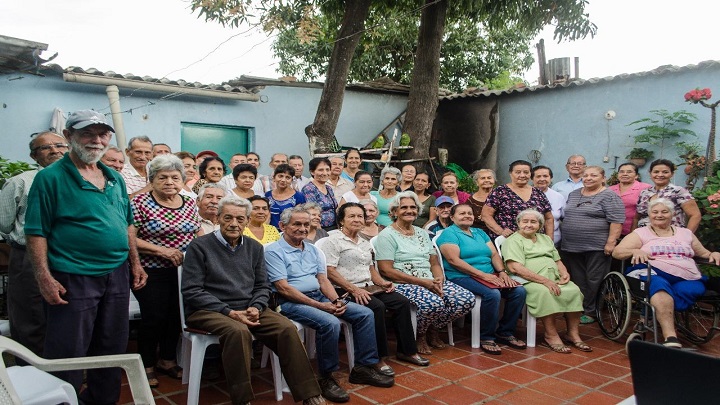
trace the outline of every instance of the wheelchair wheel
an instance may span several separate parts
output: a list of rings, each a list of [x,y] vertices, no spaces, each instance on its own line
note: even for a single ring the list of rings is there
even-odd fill
[[[636,340],[644,340],[644,338],[643,334],[635,332],[634,332],[629,335],[629,336],[626,341],[625,347],[626,353],[629,353],[629,345],[631,341]]]
[[[687,310],[682,312],[675,312],[675,321],[677,329],[691,342],[697,344],[703,344],[709,342],[712,338],[717,330],[720,319],[720,312],[716,302],[704,302],[700,300]]]
[[[624,276],[617,272],[611,272],[605,276],[598,292],[596,303],[596,318],[604,336],[612,340],[617,340],[623,336],[630,322],[631,304],[631,298],[628,284]]]

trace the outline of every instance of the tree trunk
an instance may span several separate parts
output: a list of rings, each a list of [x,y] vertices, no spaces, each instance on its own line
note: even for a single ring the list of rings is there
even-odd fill
[[[325,153],[330,151],[343,103],[344,93],[350,66],[356,48],[359,43],[372,0],[354,0],[345,2],[345,9],[342,24],[336,39],[326,75],[326,79],[314,122],[305,128],[305,132],[309,140],[310,155],[317,153]]]
[[[426,0],[426,7],[422,11],[417,50],[413,69],[404,131],[411,136],[411,144],[414,148],[409,153],[409,158],[429,158],[429,152],[432,127],[439,101],[438,96],[440,72],[440,52],[443,39],[448,1]]]

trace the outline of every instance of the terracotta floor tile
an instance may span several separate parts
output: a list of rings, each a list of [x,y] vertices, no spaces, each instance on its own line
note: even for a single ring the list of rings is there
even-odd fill
[[[395,377],[395,384],[399,385],[414,391],[421,392],[427,391],[448,383],[447,379],[438,377],[432,374],[421,371],[415,371]]]
[[[426,369],[426,371],[442,378],[453,381],[475,374],[478,370],[453,362],[445,362],[436,365],[432,365]]]
[[[414,389],[413,391],[400,386],[396,385],[390,388],[382,388],[370,386],[366,386],[355,391],[355,393],[351,394],[351,401],[353,400],[356,394],[357,394],[382,404],[386,404],[399,401],[409,397],[415,393]]]
[[[582,365],[578,368],[584,370],[594,373],[610,377],[617,378],[630,374],[630,368],[626,367],[619,366],[599,360]]]
[[[527,386],[528,389],[533,389],[558,399],[567,400],[577,397],[587,392],[589,388],[577,384],[552,377],[548,377],[533,383]]]
[[[596,374],[586,371],[578,369],[573,369],[560,374],[555,376],[556,377],[562,380],[578,383],[591,388],[595,388],[608,382],[611,380],[610,378],[605,376]]]
[[[564,365],[568,367],[576,367],[591,360],[585,357],[577,355],[573,353],[569,354],[564,354],[548,351],[547,353],[543,354],[539,357],[545,360]]]
[[[629,383],[622,381],[616,381],[611,383],[600,388],[603,392],[623,398],[626,398],[634,394],[633,385]]]
[[[594,338],[584,340],[587,344],[594,348],[601,348],[612,351],[625,350],[625,339],[623,338],[617,341],[613,341],[608,339],[603,336],[599,336]]]
[[[427,392],[427,395],[437,399],[448,404],[469,404],[481,401],[488,397],[487,395],[481,393],[456,384],[452,384]]]
[[[509,365],[487,372],[491,375],[512,382],[520,384],[525,384],[536,381],[544,377],[546,375],[512,365]]]
[[[446,402],[441,402],[431,397],[424,395],[417,395],[396,403],[393,405],[436,405],[443,404]]]
[[[473,354],[468,356],[454,360],[455,363],[459,363],[479,370],[488,370],[506,365],[506,363],[494,359],[499,356],[495,356],[484,354]]]
[[[444,359],[451,360],[469,355],[467,351],[456,347],[449,346],[444,349],[432,349],[434,356]]]
[[[622,400],[621,398],[611,395],[596,391],[595,391],[577,399],[574,402],[578,405],[612,405],[616,404]]]
[[[509,404],[526,405],[530,404],[535,405],[558,405],[558,399],[545,394],[541,392],[529,389],[520,389],[501,396],[498,399]]]
[[[522,361],[527,360],[533,356],[529,354],[524,350],[517,350],[504,346],[502,349],[502,354],[497,356],[493,355],[488,355],[499,361],[509,364],[513,364]]]
[[[471,389],[493,396],[506,392],[519,386],[518,385],[486,374],[479,374],[459,381],[458,383]]]
[[[516,366],[535,371],[548,375],[552,375],[564,371],[566,371],[569,367],[566,365],[545,360],[541,358],[530,358],[529,360],[523,361],[515,364]]]
[[[612,354],[608,356],[603,357],[601,360],[605,362],[619,366],[626,367],[630,367],[629,359],[626,353],[624,352]]]
[[[229,403],[230,399],[229,395],[213,386],[207,386],[205,387],[201,387],[199,396],[201,404],[216,404]],[[172,401],[179,405],[187,405],[187,393],[183,393],[177,394],[167,397]]]

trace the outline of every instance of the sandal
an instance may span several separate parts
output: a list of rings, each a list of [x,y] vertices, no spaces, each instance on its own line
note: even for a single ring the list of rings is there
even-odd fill
[[[426,335],[427,341],[430,347],[437,349],[443,349],[448,346],[442,340],[439,335],[439,331],[434,328],[429,328]]]
[[[501,348],[497,345],[495,341],[491,341],[487,340],[489,341],[482,341],[480,342],[480,346],[481,350],[488,354],[493,355],[499,355],[503,354]]]
[[[433,354],[427,342],[426,335],[422,334],[418,334],[416,339],[417,349],[417,353],[425,355]]]
[[[148,372],[146,370],[146,375],[150,388],[157,388],[159,385],[159,380],[158,380],[154,371]]]
[[[583,352],[592,352],[593,350],[589,345],[582,341],[573,341],[567,336],[561,336],[561,340],[567,344],[571,345],[577,349]]]
[[[540,342],[540,346],[542,346],[548,348],[554,352],[564,354],[571,354],[571,349],[567,346],[563,344],[552,344],[548,342],[544,337],[542,342]]]
[[[512,335],[508,336],[496,336],[496,342],[502,344],[506,345],[512,348],[521,350],[525,350],[527,347],[526,343]]]
[[[183,377],[183,369],[176,365],[172,367],[168,368],[163,368],[158,365],[156,365],[155,370],[160,373],[164,374],[172,378],[177,379],[182,379]]]
[[[580,324],[584,324],[583,325],[587,324],[591,324],[596,322],[596,321],[593,317],[586,315],[582,315],[580,319]]]

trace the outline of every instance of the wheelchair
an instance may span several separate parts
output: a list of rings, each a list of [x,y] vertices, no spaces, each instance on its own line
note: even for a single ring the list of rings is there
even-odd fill
[[[651,266],[648,264],[644,280],[614,271],[607,274],[604,278],[597,296],[596,319],[603,335],[611,340],[618,341],[622,339],[631,323],[631,316],[639,315],[626,342],[626,347],[629,342],[636,339],[647,340],[647,334],[652,333],[654,342],[658,344],[658,327],[654,311],[647,293],[649,284],[652,280]],[[706,288],[705,294],[697,299],[696,303],[686,311],[675,311],[675,325],[677,330],[685,339],[694,344],[703,344],[709,342],[719,328],[720,318],[720,294]]]

